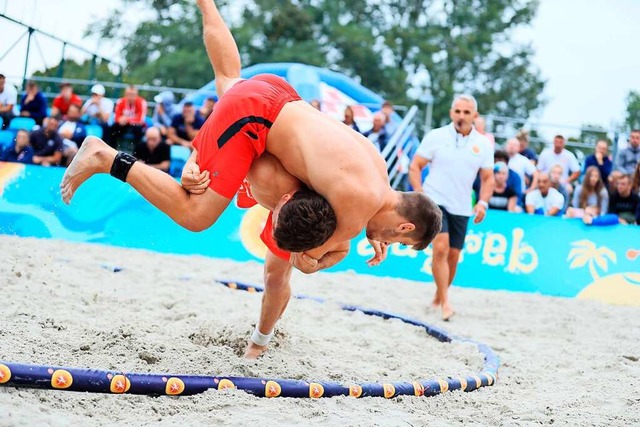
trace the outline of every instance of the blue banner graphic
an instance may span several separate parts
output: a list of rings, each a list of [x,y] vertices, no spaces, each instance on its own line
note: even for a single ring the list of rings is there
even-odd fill
[[[0,163],[0,233],[28,237],[53,238],[71,241],[98,243],[178,254],[195,254],[242,261],[263,259],[266,249],[258,237],[268,213],[259,206],[245,211],[231,205],[213,227],[201,233],[192,233],[180,227],[138,195],[131,187],[105,175],[94,177],[79,189],[70,207],[62,203],[58,188],[64,169]],[[640,226],[587,227],[578,220],[534,216],[491,211],[481,225],[470,225],[455,284],[461,286],[486,289],[541,293],[547,295],[593,299],[612,303],[640,305]],[[329,270],[334,272],[353,271],[357,273],[402,278],[431,283],[431,248],[418,252],[396,245],[391,246],[388,259],[381,266],[370,268],[364,263],[373,252],[363,235],[353,241],[350,254],[343,262]]]

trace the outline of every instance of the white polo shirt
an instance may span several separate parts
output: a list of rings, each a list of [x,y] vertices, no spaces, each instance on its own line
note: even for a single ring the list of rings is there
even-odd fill
[[[530,160],[524,156],[518,153],[509,159],[508,165],[509,169],[513,170],[521,179],[521,190],[523,193],[526,189],[525,174],[532,176],[536,172],[536,168]]]
[[[14,86],[10,83],[5,80],[5,84],[3,92],[0,93],[0,104],[3,105],[14,105],[14,107],[17,103],[17,92]]]
[[[563,172],[562,176],[563,182],[567,180],[570,174],[581,170],[580,166],[575,155],[566,149],[564,149],[560,154],[556,154],[552,148],[546,148],[541,153],[538,160],[538,171],[549,173],[552,167],[558,164],[563,167]]]
[[[416,153],[418,155],[429,160],[429,173],[423,186],[425,193],[450,213],[454,215],[471,216],[472,212],[472,188],[479,169],[492,169],[494,164],[493,157],[493,149],[489,140],[473,128],[468,136],[463,136],[456,131],[453,123],[446,126],[432,130],[424,138]]]
[[[546,197],[543,196],[538,188],[528,194],[525,199],[525,204],[533,206],[535,210],[542,209],[545,215],[548,213],[551,208],[558,208],[561,212],[565,204],[564,198],[561,193],[551,186]]]

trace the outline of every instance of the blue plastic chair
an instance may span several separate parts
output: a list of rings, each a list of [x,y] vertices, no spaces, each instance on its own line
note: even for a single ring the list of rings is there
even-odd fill
[[[28,130],[30,133],[36,124],[35,120],[29,117],[16,117],[11,120],[9,125],[9,129],[17,131],[18,130]]]
[[[8,130],[2,130],[4,131],[0,131],[0,149],[5,148],[9,148],[13,143],[15,136],[15,132]]]
[[[181,176],[183,168],[189,158],[191,154],[191,150],[185,147],[178,145],[172,145],[170,148],[171,157],[170,168],[170,175],[177,178]]]
[[[86,134],[88,136],[94,136],[100,138],[104,137],[103,136],[103,129],[101,126],[97,125],[90,124],[85,126]]]

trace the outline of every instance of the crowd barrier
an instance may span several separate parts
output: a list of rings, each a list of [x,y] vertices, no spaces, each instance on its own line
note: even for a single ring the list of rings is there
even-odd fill
[[[63,169],[0,163],[0,233],[28,237],[64,239],[70,241],[98,243],[178,254],[195,254],[243,261],[263,259],[266,250],[258,237],[267,212],[258,206],[244,211],[231,205],[213,227],[201,233],[193,233],[181,228],[147,202],[130,187],[106,175],[96,176],[80,188],[69,207],[61,202],[58,186],[63,174]],[[550,218],[490,211],[485,221],[477,226],[471,222],[455,283],[459,286],[487,289],[538,293],[555,296],[584,298],[619,304],[640,305],[640,226],[589,227],[574,219]],[[419,252],[397,245],[391,247],[388,258],[382,265],[370,269],[364,262],[373,252],[363,234],[352,242],[351,252],[343,262],[329,270],[333,272],[353,271],[357,273],[403,278],[423,282],[431,282],[431,248]]]

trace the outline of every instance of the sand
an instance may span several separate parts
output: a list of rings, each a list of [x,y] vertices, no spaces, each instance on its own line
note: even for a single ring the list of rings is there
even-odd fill
[[[261,296],[230,290],[214,283],[217,277],[261,284],[262,266],[258,263],[244,263],[193,256],[169,256],[146,251],[56,241],[0,236],[0,360],[134,372],[236,375],[314,380],[357,381],[409,380],[478,372],[483,359],[473,345],[440,343],[418,329],[402,323],[341,311],[336,304],[348,303],[400,313],[440,326],[455,334],[493,346],[502,362],[498,384],[470,393],[454,392],[431,398],[408,397],[386,400],[377,398],[285,399],[261,399],[239,391],[212,392],[180,398],[93,394],[0,387],[0,425],[58,426],[75,425],[250,425],[440,425],[640,425],[640,309],[535,295],[453,288],[452,301],[458,312],[453,322],[444,323],[426,306],[434,291],[434,285],[403,280],[351,274],[319,274],[307,276],[295,273],[292,280],[294,292],[328,298],[329,304],[293,300],[279,326],[270,352],[258,361],[245,361],[240,356],[257,318]],[[122,267],[116,274],[109,266]]]

